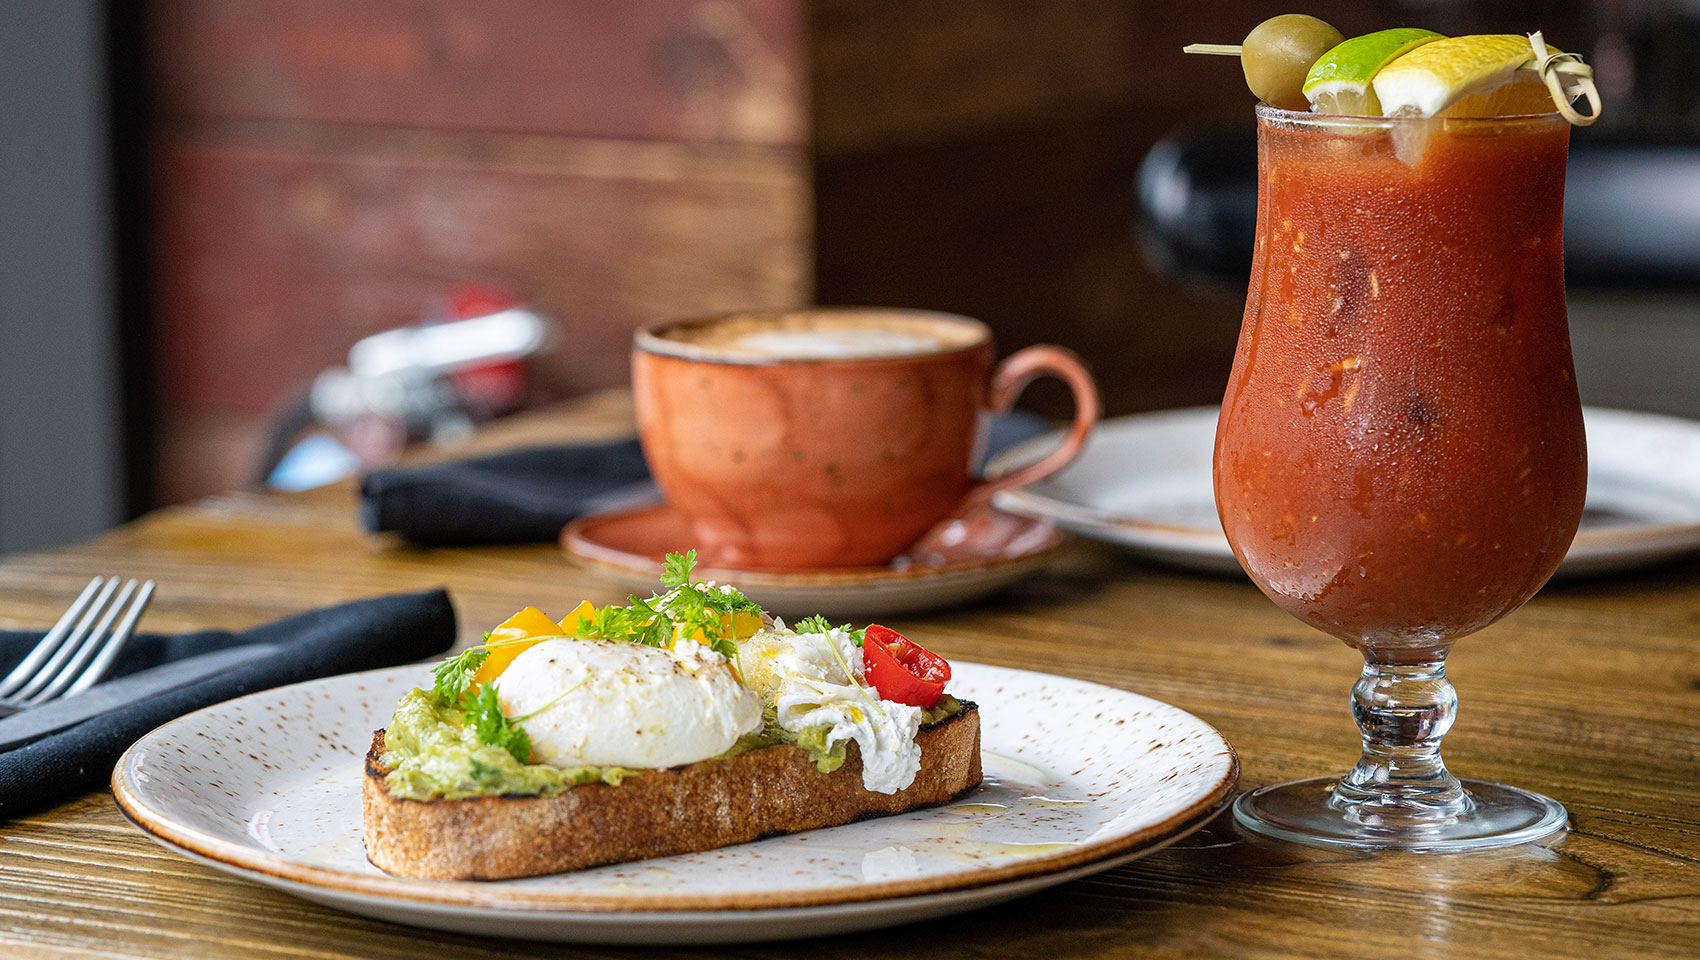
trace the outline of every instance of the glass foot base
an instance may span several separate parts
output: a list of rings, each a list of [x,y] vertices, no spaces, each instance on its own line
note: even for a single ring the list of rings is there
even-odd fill
[[[1378,811],[1373,805],[1330,802],[1337,779],[1324,777],[1271,785],[1239,796],[1233,807],[1235,822],[1249,831],[1277,839],[1309,845],[1365,849],[1458,852],[1501,847],[1542,840],[1565,830],[1568,814],[1558,802],[1548,797],[1496,782],[1463,778],[1461,782],[1471,802],[1468,810],[1453,816],[1434,816],[1421,812],[1414,815],[1395,807]]]

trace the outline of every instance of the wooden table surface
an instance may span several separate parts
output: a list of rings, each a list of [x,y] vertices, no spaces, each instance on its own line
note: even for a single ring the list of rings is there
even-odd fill
[[[1559,798],[1571,811],[1573,832],[1556,845],[1465,855],[1356,855],[1279,845],[1240,836],[1223,817],[1174,848],[1001,907],[907,927],[825,940],[723,948],[737,957],[1098,956],[1209,957],[1695,957],[1700,951],[1700,561],[1688,561],[1643,574],[1552,585],[1517,615],[1461,643],[1450,661],[1463,707],[1446,749],[1453,770],[1515,783]],[[1053,569],[978,607],[898,622],[950,657],[1049,670],[1123,687],[1179,705],[1217,726],[1239,749],[1245,786],[1346,769],[1358,752],[1346,705],[1357,654],[1286,617],[1245,581],[1169,572],[1081,542]],[[0,627],[48,624],[94,572],[120,572],[161,581],[146,628],[241,627],[319,605],[385,592],[449,586],[461,615],[462,643],[527,602],[562,608],[581,598],[615,599],[608,586],[576,572],[552,546],[424,551],[360,533],[348,486],[301,495],[234,494],[151,515],[89,544],[0,563]],[[0,957],[431,958],[681,956],[718,951],[576,947],[435,933],[361,919],[216,872],[167,852],[127,823],[103,789],[0,825]],[[621,398],[603,396],[565,412],[519,421],[481,439],[484,444],[598,435],[623,429],[630,413]]]

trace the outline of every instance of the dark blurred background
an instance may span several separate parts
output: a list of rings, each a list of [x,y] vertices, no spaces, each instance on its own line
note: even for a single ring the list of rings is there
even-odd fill
[[[423,306],[468,281],[509,291],[553,319],[562,336],[528,371],[531,405],[625,383],[631,328],[664,317],[816,302],[933,307],[991,322],[1005,351],[1042,340],[1072,346],[1096,367],[1110,414],[1219,400],[1244,298],[1234,194],[1246,190],[1252,103],[1233,60],[1181,56],[1187,41],[1233,42],[1292,2],[1171,3],[1088,0],[11,0],[0,6],[0,330],[0,552],[81,537],[150,508],[253,483],[278,419],[318,371],[344,362],[355,339],[418,320]],[[1607,151],[1587,181],[1596,219],[1568,223],[1573,246],[1584,228],[1606,254],[1641,244],[1658,261],[1644,271],[1609,260],[1572,266],[1572,317],[1585,401],[1700,415],[1700,265],[1689,261],[1700,235],[1668,233],[1700,220],[1700,5],[1690,0],[1314,2],[1305,9],[1352,35],[1401,24],[1458,33],[1545,31],[1550,43],[1586,54],[1599,73],[1608,119],[1572,139]],[[1638,221],[1608,222],[1619,193],[1659,207],[1679,225],[1653,237]],[[1168,208],[1140,211],[1135,186],[1143,159],[1162,140],[1157,188]],[[1041,385],[1029,402],[1044,413],[1065,413],[1064,391]],[[1614,149],[1657,161],[1613,173]]]

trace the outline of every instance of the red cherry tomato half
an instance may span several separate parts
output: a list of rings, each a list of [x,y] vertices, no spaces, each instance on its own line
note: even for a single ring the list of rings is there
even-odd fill
[[[866,677],[883,699],[921,707],[931,707],[940,699],[951,676],[951,668],[946,660],[889,628],[876,624],[868,627],[864,634],[863,654]]]

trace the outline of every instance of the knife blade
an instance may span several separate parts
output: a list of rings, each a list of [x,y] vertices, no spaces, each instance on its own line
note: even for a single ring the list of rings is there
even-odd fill
[[[184,686],[243,663],[278,652],[280,644],[251,644],[216,651],[168,663],[96,685],[83,692],[28,709],[0,720],[0,751],[14,749],[84,721],[141,700]]]

